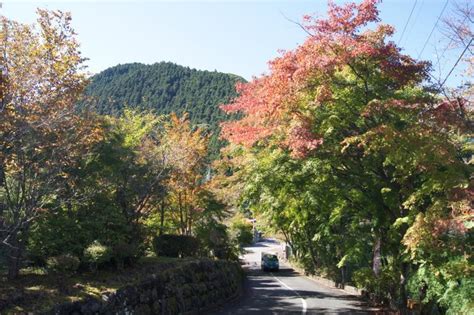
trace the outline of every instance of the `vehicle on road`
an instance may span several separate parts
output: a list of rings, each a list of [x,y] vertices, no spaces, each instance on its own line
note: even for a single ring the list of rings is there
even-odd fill
[[[277,255],[272,253],[268,253],[262,252],[261,257],[261,269],[264,271],[278,271],[279,269],[279,260]]]

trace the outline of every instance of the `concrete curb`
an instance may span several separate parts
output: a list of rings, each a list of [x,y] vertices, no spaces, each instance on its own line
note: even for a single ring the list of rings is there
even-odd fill
[[[289,260],[284,261],[296,272],[314,282],[320,285],[326,286],[326,287],[339,290],[350,295],[352,295],[362,299],[363,300],[367,300],[362,294],[362,290],[359,289],[353,286],[345,285],[343,289],[335,282],[326,278],[318,276],[310,275],[305,274],[304,270],[298,267],[293,265]],[[370,312],[374,314],[382,315],[387,315],[391,314],[396,315],[399,313],[395,312],[395,313],[377,306],[370,306]]]
[[[289,261],[286,257],[284,250],[278,252],[279,259],[286,263],[298,273],[317,283],[331,288],[335,288],[343,291],[349,294],[357,296],[362,296],[361,290],[353,286],[346,285],[342,288],[340,284],[338,284],[332,280],[323,277],[312,275],[307,275],[303,269],[296,266]],[[285,241],[280,240],[280,242],[285,248],[286,244]]]

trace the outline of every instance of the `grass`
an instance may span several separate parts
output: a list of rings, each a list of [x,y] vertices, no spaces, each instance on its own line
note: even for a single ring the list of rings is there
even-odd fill
[[[112,292],[123,286],[139,282],[154,273],[156,274],[189,260],[183,259],[160,257],[143,257],[136,265],[122,270],[110,269],[100,270],[96,272],[85,272],[68,275],[64,274],[50,273],[44,268],[28,268],[22,269],[18,278],[12,281],[7,280],[5,274],[0,275],[0,314],[13,314],[21,312],[43,312],[60,303],[77,301],[89,297],[99,297],[106,292]]]

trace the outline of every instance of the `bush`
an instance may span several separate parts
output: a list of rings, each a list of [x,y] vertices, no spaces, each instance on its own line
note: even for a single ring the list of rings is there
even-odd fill
[[[199,241],[195,237],[182,235],[174,235],[167,234],[155,237],[153,244],[154,249],[157,256],[177,257],[181,257],[194,256],[198,253],[199,249]]]
[[[196,235],[199,241],[200,241],[202,254],[204,256],[208,256],[217,258],[221,259],[234,260],[238,260],[238,248],[234,244],[230,242],[229,236],[227,230],[228,230],[226,225],[217,222],[213,220],[199,225],[196,229]]]
[[[398,293],[396,292],[399,282],[399,277],[397,273],[385,267],[383,267],[378,277],[375,275],[371,268],[365,267],[353,272],[352,279],[356,286],[360,289],[364,289],[371,294],[371,299],[378,303],[383,302],[387,302],[391,300],[396,300]]]
[[[90,264],[91,268],[95,270],[99,266],[110,261],[112,257],[112,251],[108,246],[102,245],[99,241],[95,241],[87,247],[84,251],[84,260]]]
[[[113,256],[112,258],[115,264],[118,269],[122,269],[126,264],[130,265],[136,261],[143,253],[139,243],[134,242],[130,243],[124,242],[119,242],[113,246],[112,252]]]
[[[39,265],[44,265],[48,258],[59,256],[66,253],[81,257],[84,248],[91,240],[83,242],[88,236],[82,231],[77,223],[75,214],[68,213],[61,208],[57,211],[47,212],[34,222],[28,235],[28,243],[27,245],[28,259],[30,259]]]
[[[244,221],[236,221],[238,222],[234,222],[231,226],[232,233],[236,242],[241,246],[250,245],[253,241],[253,230],[252,225]]]
[[[75,272],[79,268],[80,262],[79,258],[73,255],[68,254],[64,254],[62,255],[54,256],[50,257],[46,260],[46,264],[48,269],[55,272],[59,272],[63,273],[70,272],[70,273]]]
[[[440,307],[443,313],[450,314],[471,314],[468,312],[474,308],[474,298],[472,292],[474,292],[474,280],[468,268],[470,263],[461,257],[451,258],[449,263],[435,266],[431,265],[422,265],[411,276],[408,283],[408,289],[410,296],[422,303],[422,309],[426,314],[430,313],[433,308]]]
[[[41,216],[33,223],[28,237],[27,250],[28,258],[38,265],[44,265],[47,258],[67,253],[74,255],[83,260],[84,249],[96,240],[113,248],[116,243],[133,241],[139,243],[140,231],[137,231],[139,224],[129,224],[121,209],[115,205],[113,198],[105,192],[98,191],[93,194],[87,194],[80,203],[72,202],[72,208],[68,209],[57,204],[52,204],[57,210],[48,212]]]

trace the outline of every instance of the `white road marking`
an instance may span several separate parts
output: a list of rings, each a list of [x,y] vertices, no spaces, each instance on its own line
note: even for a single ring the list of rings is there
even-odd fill
[[[305,299],[294,289],[285,284],[284,282],[279,279],[272,273],[271,273],[274,278],[284,287],[296,293],[296,294],[300,299],[302,303],[302,314],[306,314],[307,310],[307,304]]]

